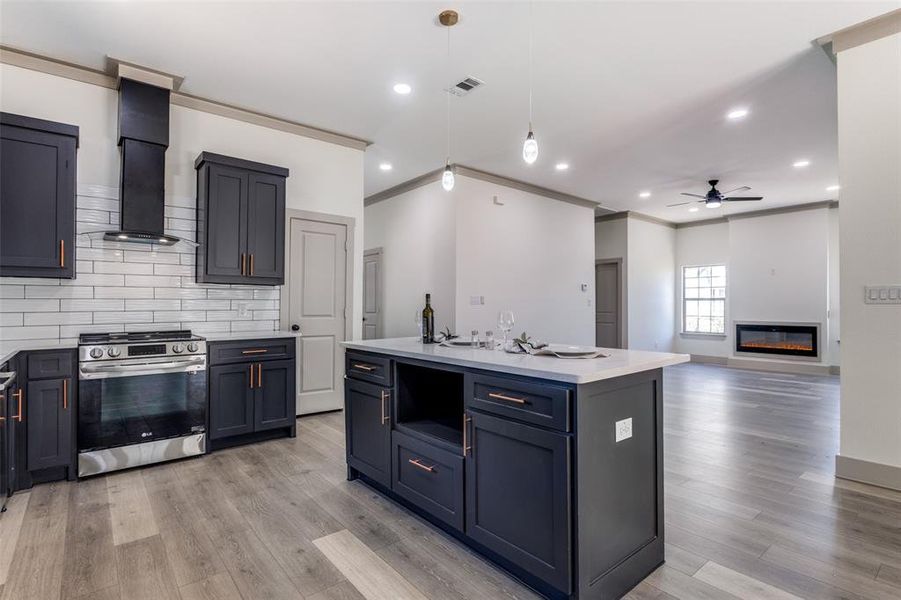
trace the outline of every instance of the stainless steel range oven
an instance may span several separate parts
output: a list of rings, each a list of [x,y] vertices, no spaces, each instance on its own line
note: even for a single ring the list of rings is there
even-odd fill
[[[139,333],[86,334],[79,338],[78,466],[79,476],[86,476],[205,453],[206,447],[207,379],[206,342],[188,330]]]

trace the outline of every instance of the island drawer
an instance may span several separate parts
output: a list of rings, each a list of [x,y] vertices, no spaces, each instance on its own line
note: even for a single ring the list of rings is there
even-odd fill
[[[395,492],[442,521],[462,531],[464,515],[463,505],[464,491],[464,477],[463,456],[436,447],[395,430],[392,434],[392,454],[394,461],[392,472],[392,487]]]
[[[391,386],[393,381],[392,370],[392,362],[389,358],[368,354],[352,352],[347,351],[345,355],[345,372],[348,378],[361,380],[389,387]]]
[[[216,365],[251,361],[255,362],[291,358],[295,357],[296,337],[287,337],[285,338],[265,338],[227,342],[208,342],[210,365]]]
[[[562,431],[571,431],[571,394],[569,389],[553,385],[496,376],[467,372],[465,376],[465,393],[466,407]]]

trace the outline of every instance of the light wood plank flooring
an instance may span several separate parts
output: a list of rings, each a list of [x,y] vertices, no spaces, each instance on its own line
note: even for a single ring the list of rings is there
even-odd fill
[[[328,600],[537,598],[533,593],[449,537],[359,483],[345,481],[342,413],[299,419],[297,437],[218,452],[209,456],[77,482],[42,485],[13,498],[7,512],[0,515],[0,600],[52,599],[107,600],[155,599],[210,600],[293,599]],[[901,493],[832,478],[838,436],[838,378],[750,372],[690,363],[667,370],[665,420],[667,562],[629,594],[630,599],[901,599]]]

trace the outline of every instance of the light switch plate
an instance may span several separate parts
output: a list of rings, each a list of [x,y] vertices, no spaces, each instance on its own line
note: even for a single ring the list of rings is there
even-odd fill
[[[865,286],[865,293],[864,300],[866,304],[901,304],[901,285],[884,285],[882,286]]]
[[[632,437],[632,417],[615,422],[615,442],[618,443]]]
[[[470,296],[470,305],[473,306],[477,306],[484,305],[485,301],[484,300],[484,296]]]

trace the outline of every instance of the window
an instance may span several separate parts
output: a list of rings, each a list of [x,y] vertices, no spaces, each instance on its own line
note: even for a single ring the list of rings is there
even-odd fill
[[[725,335],[726,270],[724,265],[712,265],[710,266],[701,266],[683,267],[683,333],[718,334]]]

